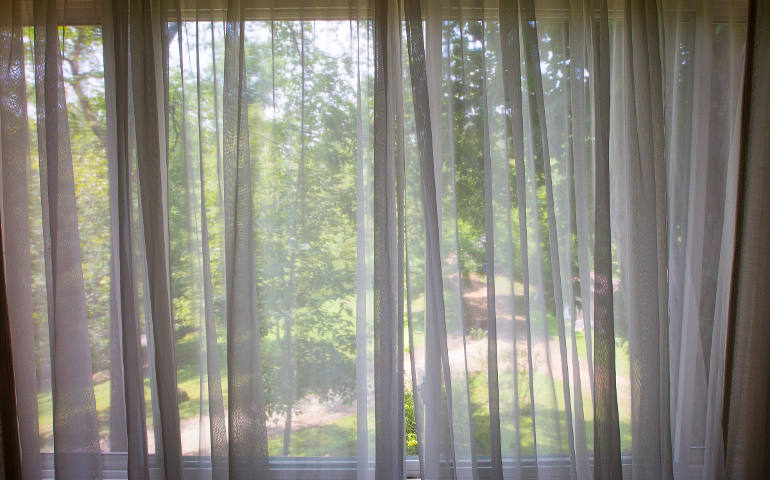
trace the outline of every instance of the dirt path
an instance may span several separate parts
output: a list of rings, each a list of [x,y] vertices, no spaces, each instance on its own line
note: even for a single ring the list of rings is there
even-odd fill
[[[447,341],[448,355],[451,368],[466,368],[470,376],[486,370],[487,366],[487,300],[486,283],[477,275],[471,275],[470,282],[463,286],[463,306],[466,329],[463,335],[450,335]],[[356,403],[340,401],[321,402],[314,398],[306,398],[298,402],[293,421],[293,431],[332,423],[356,413]],[[535,372],[549,376],[557,381],[562,382],[561,356],[558,337],[546,336],[541,332],[533,332],[533,344],[531,348]],[[195,454],[209,449],[208,416],[185,419],[181,421],[182,445],[184,454]],[[518,368],[521,373],[527,371],[528,366],[525,318],[517,316],[513,321],[511,313],[504,305],[497,310],[498,325],[508,324],[508,333],[512,335],[515,328]],[[501,374],[513,367],[509,357],[513,352],[513,341],[502,338],[498,338],[498,363]],[[617,376],[618,398],[621,403],[630,402],[630,382],[628,377]],[[283,416],[275,416],[267,420],[268,437],[283,434]],[[587,362],[583,358],[580,362],[580,381],[584,397],[590,390],[590,379]],[[152,432],[148,432],[150,450],[154,449],[154,439]],[[415,351],[417,358],[424,358],[424,346]],[[405,355],[404,370],[410,372],[409,356]],[[582,319],[577,319],[577,329],[582,329]],[[571,339],[567,338],[568,344],[571,349]],[[572,364],[569,358],[570,369]]]
[[[463,337],[459,335],[448,338],[447,345],[450,367],[467,368],[469,376],[486,370],[488,363],[487,353],[488,341],[486,337],[487,325],[487,296],[486,283],[478,274],[471,274],[469,280],[463,286],[463,311],[465,322],[465,346],[463,346]],[[546,336],[543,331],[533,332],[531,350],[534,371],[548,376],[559,382],[563,380],[560,348],[558,336]],[[518,370],[525,373],[528,369],[526,320],[523,316],[516,316],[511,326],[512,313],[503,302],[496,303],[498,326],[507,324],[507,333],[512,337],[515,330]],[[501,373],[507,368],[512,368],[512,362],[506,359],[506,355],[513,355],[513,341],[498,336],[498,363]],[[584,397],[591,388],[590,372],[585,357],[579,360],[580,368],[580,383]],[[630,378],[623,376],[616,378],[619,402],[630,401]],[[584,327],[583,318],[576,318],[576,329],[581,332]],[[522,287],[517,286],[514,290],[516,296],[515,301],[520,305],[522,291],[516,291]],[[424,358],[424,346],[416,350],[416,356]],[[571,352],[571,339],[567,331],[568,352]],[[572,377],[572,358],[568,358],[568,363]],[[409,371],[409,359],[406,358],[405,368]]]

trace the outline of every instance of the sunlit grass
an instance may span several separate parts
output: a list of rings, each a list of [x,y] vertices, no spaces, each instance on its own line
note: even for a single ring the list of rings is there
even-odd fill
[[[311,456],[347,457],[356,455],[356,415],[352,414],[331,422],[292,431],[290,443],[289,456],[299,457]],[[268,441],[270,456],[281,456],[283,452],[283,433],[271,436]]]
[[[355,454],[356,415],[352,414],[324,424],[292,430],[290,456],[349,456]],[[566,440],[558,438],[558,432],[565,433],[562,381],[537,371],[534,378],[535,390],[538,453],[563,451]],[[178,391],[185,391],[186,400],[179,402],[180,421],[195,418],[201,414],[201,380],[196,371],[197,365],[193,360],[198,343],[196,338],[189,337],[178,343],[176,352],[179,365],[177,380]],[[471,375],[470,382],[471,410],[474,438],[478,453],[489,452],[489,419],[487,375],[485,370]],[[528,398],[528,378],[520,371],[519,437],[521,454],[534,453],[531,413]],[[110,382],[108,378],[93,385],[101,439],[109,436]],[[625,382],[617,382],[622,450],[627,451],[631,449],[630,392]],[[50,391],[40,391],[38,395],[40,434],[45,449],[51,449],[53,416]],[[583,388],[583,398],[586,445],[593,444],[593,414],[590,389]],[[628,345],[620,342],[616,347],[616,370],[618,378],[628,378],[629,372]],[[501,433],[506,451],[512,451],[516,431],[511,421],[502,421]],[[271,455],[281,455],[283,451],[283,432],[270,436],[269,449]],[[149,378],[145,378],[144,386],[147,403],[146,411],[148,426],[152,425],[151,391]],[[578,355],[582,362],[586,357],[584,333],[578,330],[576,337]],[[543,400],[551,395],[543,392],[543,388],[554,391],[556,404]],[[226,399],[227,389],[226,372],[222,374],[222,389]],[[511,400],[505,391],[501,391],[501,401]],[[501,389],[507,387],[501,382]],[[203,405],[208,401],[204,396]]]

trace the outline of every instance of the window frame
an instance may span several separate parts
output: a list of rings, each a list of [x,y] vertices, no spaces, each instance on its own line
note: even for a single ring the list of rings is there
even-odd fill
[[[358,460],[354,457],[269,457],[269,468],[272,480],[358,480]],[[503,478],[515,478],[520,467],[521,480],[551,479],[556,480],[569,479],[572,472],[569,455],[548,455],[535,457],[528,454],[519,460],[513,459],[503,459]],[[102,467],[102,479],[107,480],[127,480],[127,453],[99,453]],[[209,480],[211,476],[211,464],[208,456],[184,456],[183,461],[185,480]],[[477,458],[477,471],[479,480],[492,480],[496,478],[492,469],[490,457]],[[54,453],[42,453],[42,480],[55,480]],[[405,478],[420,478],[420,469],[418,456],[405,457]],[[457,466],[457,478],[473,478],[471,461],[460,461]],[[150,478],[161,478],[161,469],[156,455],[152,454],[149,458]],[[631,455],[627,452],[621,456],[624,476],[631,475]],[[373,479],[375,465],[374,461],[369,461],[369,477]],[[588,467],[593,468],[593,454],[588,457]]]
[[[356,0],[310,0],[311,6],[304,6],[309,0],[282,0],[277,8],[270,0],[245,0],[249,4],[245,9],[245,21],[288,20],[372,20],[373,0],[369,0],[362,6],[356,4]],[[272,480],[356,480],[358,473],[358,460],[354,457],[289,457],[276,456],[268,458]],[[570,479],[571,465],[569,454],[557,455],[523,456],[519,459],[503,459],[503,477],[511,479],[520,468],[521,479]],[[105,30],[103,0],[56,0],[57,17],[62,20],[60,26],[97,26]],[[486,0],[485,6],[480,8],[454,6],[454,0],[441,0],[442,20],[458,18],[460,9],[464,18],[495,18],[497,1]],[[104,479],[127,479],[127,452],[100,452],[99,456]],[[200,15],[196,16],[193,10],[181,10],[182,21],[214,19],[220,21],[224,18],[223,0],[200,0]],[[192,480],[211,478],[211,457],[183,455],[185,479]],[[538,0],[537,17],[543,20],[569,20],[569,0]],[[733,15],[729,0],[712,0],[712,23],[730,22],[747,23],[747,14]],[[691,447],[689,474],[697,479],[703,470],[705,447]],[[54,452],[41,452],[43,479],[55,480]],[[404,469],[406,478],[420,478],[419,457],[409,455],[405,458]],[[494,479],[490,457],[479,457],[476,462],[480,480]],[[20,0],[22,25],[34,26],[32,0]],[[696,0],[685,0],[681,10],[665,9],[662,14],[687,13],[694,16]],[[458,478],[471,478],[472,464],[468,461],[462,461],[457,464]],[[161,478],[160,465],[154,453],[149,458],[151,478]],[[631,453],[626,451],[620,456],[624,475],[631,475]],[[169,21],[175,21],[178,11],[171,9],[167,11]],[[369,476],[374,479],[374,461],[369,461]],[[623,18],[620,11],[610,11],[610,18]],[[588,467],[593,469],[593,454],[588,456]],[[747,0],[736,0],[737,7],[747,4]],[[738,8],[744,12],[748,9]]]

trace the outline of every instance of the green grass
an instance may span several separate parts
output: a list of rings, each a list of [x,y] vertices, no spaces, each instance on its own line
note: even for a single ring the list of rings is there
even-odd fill
[[[297,457],[308,456],[320,456],[341,457],[356,456],[356,415],[352,414],[322,425],[309,427],[293,431],[291,437],[289,455]],[[281,456],[283,451],[283,433],[269,437],[268,443],[270,456]]]
[[[554,378],[553,383],[555,390],[556,405],[551,404],[542,392],[537,392],[535,396],[536,410],[535,419],[537,427],[537,450],[539,454],[555,454],[567,452],[567,440],[561,381]],[[487,456],[490,452],[489,415],[486,373],[473,376],[470,380],[472,420],[475,445],[479,454]],[[521,454],[534,454],[531,410],[528,398],[520,401],[519,414],[519,437]],[[584,392],[584,424],[586,444],[590,449],[593,443],[593,413],[590,404],[590,392]],[[501,433],[503,452],[515,452],[515,426],[512,421],[501,421]],[[631,451],[631,429],[629,416],[620,416],[621,446],[622,451]],[[535,379],[536,386],[542,374],[536,374]]]
[[[290,456],[348,456],[355,455],[356,415],[352,414],[326,424],[296,430],[292,432]],[[557,432],[565,433],[562,382],[558,379],[551,379],[545,374],[536,372],[534,381],[536,386],[535,398],[538,439],[538,452],[561,452],[566,446],[566,435],[559,436]],[[186,391],[187,399],[179,404],[180,419],[184,420],[198,416],[200,405],[200,379],[197,374],[197,338],[189,336],[177,344],[176,354],[180,366],[177,372],[178,389]],[[478,452],[482,454],[489,451],[489,417],[486,371],[473,374],[470,380],[471,410],[474,439]],[[528,388],[528,381],[525,375],[519,375],[519,436],[522,455],[534,452]],[[109,435],[110,380],[105,380],[94,384],[94,389],[100,437],[104,439]],[[52,407],[50,391],[40,391],[38,395],[40,434],[44,450],[52,448]],[[619,384],[619,411],[622,449],[628,451],[631,447],[630,406],[630,392],[622,392],[623,387]],[[628,344],[621,342],[616,345],[616,369],[618,377],[629,378]],[[583,391],[584,415],[587,446],[593,443],[593,415],[590,391]],[[500,426],[505,451],[512,451],[515,428],[511,421],[503,421]],[[407,419],[408,454],[417,454],[417,448],[413,420]],[[281,455],[283,448],[283,434],[279,433],[269,438],[270,455]],[[586,349],[583,332],[576,332],[578,355],[584,362]],[[511,386],[501,382],[501,402],[512,402]],[[150,382],[146,377],[144,386],[148,407],[151,396]],[[147,423],[152,425],[152,408],[147,408]],[[223,373],[222,391],[227,394],[227,383]],[[413,411],[412,405],[407,405],[407,412]],[[407,403],[412,396],[407,395]]]

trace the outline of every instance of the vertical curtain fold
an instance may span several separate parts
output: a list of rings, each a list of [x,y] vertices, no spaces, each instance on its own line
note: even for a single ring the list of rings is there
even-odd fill
[[[370,71],[368,42],[370,33],[369,23],[365,15],[366,5],[363,1],[356,5],[351,4],[350,37],[353,62],[355,66],[356,108],[355,124],[356,134],[356,249],[355,283],[356,287],[355,336],[356,419],[356,440],[357,474],[358,478],[366,478],[370,476],[370,431],[369,418],[371,396],[369,391],[370,377],[368,373],[372,357],[368,344],[369,334],[373,320],[369,310],[369,305],[372,277],[369,272],[373,269],[371,257],[373,248],[368,237],[372,221],[371,215],[372,205],[371,165],[367,161],[371,155],[371,139],[368,128],[369,118],[368,98],[365,93],[370,87],[366,73]],[[271,40],[271,48],[274,62],[275,43]],[[364,50],[362,60],[362,42]]]
[[[631,80],[625,90],[625,122],[627,146],[628,232],[628,280],[632,293],[628,306],[630,336],[633,454],[633,475],[645,478],[672,478],[669,401],[668,344],[668,314],[666,282],[667,261],[665,217],[665,200],[666,176],[664,160],[661,72],[658,22],[659,14],[656,2],[634,2],[626,1],[624,20],[624,78]]]
[[[531,346],[532,341],[530,294],[529,246],[527,220],[526,171],[525,167],[522,86],[519,28],[519,1],[501,1],[500,10],[501,58],[503,67],[503,80],[505,100],[506,116],[508,155],[513,156],[515,183],[511,190],[511,202],[517,206],[519,231],[518,238],[520,249],[519,257],[521,264],[520,271],[523,296],[522,308],[526,331],[527,372],[530,412],[529,419],[531,424],[533,455],[537,458],[537,431],[534,404],[534,366]],[[517,455],[521,455],[520,422],[516,414],[517,442]],[[517,394],[517,401],[513,408],[519,410]],[[521,469],[516,471],[520,475]]]
[[[594,335],[594,373],[592,385],[594,394],[594,479],[622,478],[621,454],[616,375],[614,317],[610,213],[610,134],[610,64],[609,26],[607,1],[600,0],[600,13],[598,29],[595,25],[592,30],[594,48],[594,67],[597,75],[593,82],[594,91],[595,153],[595,197],[594,294],[593,305]]]
[[[571,476],[575,476],[576,461],[575,454],[571,396],[568,380],[570,376],[567,361],[566,336],[564,321],[564,307],[557,226],[555,215],[554,197],[548,137],[546,122],[538,43],[537,25],[534,3],[530,0],[523,0],[521,10],[524,23],[522,27],[526,59],[530,118],[535,169],[538,182],[543,182],[545,187],[546,205],[542,205],[539,201],[537,207],[539,215],[547,217],[547,224],[542,227],[547,229],[552,278],[544,278],[544,287],[546,292],[553,295],[555,315],[558,329],[565,421],[567,432],[568,452],[570,459]]]
[[[206,192],[204,175],[203,130],[201,99],[201,87],[200,22],[196,17],[195,38],[197,111],[199,153],[198,165],[200,176],[200,224],[202,273],[206,354],[205,358],[207,382],[212,473],[212,480],[227,479],[227,430],[226,426],[215,320],[210,248],[209,243],[208,214],[206,204]],[[218,113],[216,108],[214,120],[218,128]],[[219,146],[219,134],[215,131],[217,146]],[[216,67],[216,60],[212,57],[212,64]],[[212,53],[216,50],[212,44]],[[213,23],[211,27],[213,37]],[[213,84],[216,86],[216,77]]]
[[[490,415],[490,446],[492,474],[497,477],[502,477],[502,447],[500,427],[500,392],[498,380],[497,322],[495,280],[495,236],[493,192],[493,174],[491,153],[488,115],[484,115],[482,123],[482,148],[484,179],[484,219],[485,241],[486,291],[488,339],[488,391]],[[482,112],[488,112],[488,98],[487,69],[484,57],[481,64],[482,87]],[[482,52],[485,50],[485,36],[482,35]],[[486,27],[483,22],[482,28]]]
[[[3,388],[4,393],[0,396],[0,448],[2,448],[3,454],[0,460],[0,476],[4,479],[20,479],[22,474],[22,461],[19,440],[19,431],[17,421],[17,414],[12,352],[9,310],[5,274],[4,252],[0,252],[0,336],[0,357],[3,365],[0,371],[0,384]]]
[[[267,433],[265,423],[265,406],[262,376],[258,315],[256,309],[254,245],[254,222],[252,192],[252,170],[248,132],[248,105],[245,91],[244,12],[241,0],[230,0],[225,25],[225,66],[223,84],[223,155],[226,275],[227,309],[228,424],[229,474],[231,479],[250,478],[256,471],[262,476],[268,475]]]
[[[35,86],[44,244],[48,301],[48,323],[50,340],[53,405],[53,425],[56,475],[60,478],[101,478],[97,417],[88,342],[88,330],[80,248],[80,242],[67,111],[61,67],[58,12],[54,1],[39,0],[33,3],[34,31]]]
[[[725,443],[725,471],[729,478],[763,477],[770,474],[770,463],[765,455],[759,453],[767,438],[770,421],[767,405],[770,389],[767,349],[770,344],[770,330],[768,326],[768,302],[761,296],[767,282],[766,267],[769,258],[762,253],[770,224],[767,216],[769,201],[767,183],[770,172],[767,161],[770,144],[767,133],[770,122],[768,111],[770,100],[767,92],[760,87],[770,74],[770,66],[763,56],[770,43],[770,12],[766,2],[750,1],[749,9],[743,91],[735,234],[735,248],[728,319],[725,401],[723,424]]]
[[[687,216],[687,242],[684,266],[684,277],[682,315],[682,326],[672,325],[671,337],[675,339],[678,333],[682,344],[679,355],[672,351],[671,366],[672,385],[678,385],[671,392],[671,402],[674,407],[672,417],[677,420],[672,426],[672,442],[674,469],[683,469],[688,460],[692,433],[688,428],[696,411],[689,393],[696,388],[702,388],[705,381],[705,358],[702,351],[700,329],[695,319],[702,317],[702,291],[705,285],[704,276],[704,267],[708,268],[706,246],[702,239],[706,237],[707,217],[705,209],[692,209]],[[688,201],[690,205],[706,204],[709,198],[708,189],[709,162],[697,159],[708,159],[711,118],[710,105],[696,102],[693,106],[692,119],[695,126],[692,137],[692,154],[694,160],[689,179],[690,189]],[[695,29],[695,57],[693,95],[696,98],[708,95],[711,90],[711,77],[713,50],[711,29],[713,21],[708,3],[699,6]],[[675,266],[669,266],[669,276],[675,275]],[[691,357],[697,357],[694,367],[687,359]],[[669,179],[670,185],[675,179]]]
[[[30,242],[29,209],[27,198],[28,178],[28,128],[25,62],[25,52],[21,19],[21,5],[19,1],[9,0],[3,2],[3,10],[10,14],[3,19],[0,46],[0,141],[2,164],[2,221],[5,234],[2,238],[4,253],[4,268],[6,272],[13,272],[13,281],[6,281],[6,287],[10,328],[8,337],[12,347],[15,381],[19,436],[22,458],[22,473],[25,478],[35,479],[40,477],[40,452],[38,410],[37,400],[38,392],[35,352],[35,333],[33,321],[32,277],[30,261]]]
[[[439,208],[436,173],[440,168],[434,155],[434,145],[424,38],[422,19],[422,6],[420,0],[407,0],[404,4],[407,50],[408,56],[420,172],[420,199],[424,224],[425,240],[425,318],[426,340],[426,387],[429,392],[423,393],[426,415],[426,428],[433,429],[433,434],[425,433],[426,448],[434,455],[425,456],[427,478],[456,476],[457,460],[455,448],[453,417],[452,384],[447,347],[447,334],[441,254]]]
[[[738,69],[728,67],[739,62],[742,54],[733,40],[740,28],[736,22],[737,5],[730,5],[724,10],[708,2],[697,2],[693,12],[679,11],[663,18],[665,88],[666,156],[679,162],[667,161],[667,193],[669,266],[668,273],[671,409],[671,432],[674,476],[700,471],[699,461],[705,449],[705,477],[710,478],[724,477],[723,455],[717,453],[721,448],[721,429],[714,413],[722,410],[722,400],[716,393],[722,388],[727,295],[725,287],[729,282],[733,240],[738,132],[737,109],[739,94]],[[686,48],[688,61],[683,62],[671,44]]]
[[[131,176],[129,92],[129,60],[128,2],[118,0],[105,8],[105,46],[115,54],[106,57],[105,74],[107,113],[110,123],[110,139],[108,148],[111,190],[112,242],[114,295],[119,307],[119,314],[113,322],[119,321],[122,357],[124,399],[120,399],[125,407],[125,430],[128,458],[127,467],[128,479],[149,479],[149,468],[145,411],[144,380],[142,369],[141,336],[139,313],[137,306],[136,283],[134,267],[134,252],[133,203],[131,187]]]
[[[401,270],[397,263],[401,246],[397,243],[401,237],[397,225],[399,217],[398,208],[396,170],[396,156],[392,142],[394,131],[394,103],[391,72],[398,52],[393,47],[393,32],[398,18],[394,3],[387,0],[375,0],[374,5],[374,114],[373,215],[374,238],[373,249],[374,354],[375,402],[375,479],[402,478],[404,469],[402,438],[403,426],[403,403],[398,404],[403,386],[403,360],[403,333],[403,329],[397,328],[402,320],[398,316],[403,300],[398,296],[402,292],[398,275]]]
[[[567,188],[567,202],[570,217],[567,223],[565,263],[571,281],[566,282],[568,295],[570,336],[569,341],[572,383],[574,389],[575,447],[578,477],[585,478],[590,476],[588,453],[589,449],[589,435],[594,432],[586,420],[586,403],[592,408],[594,399],[592,337],[590,328],[586,328],[586,319],[590,319],[593,309],[590,285],[590,255],[592,251],[589,240],[589,212],[593,211],[588,202],[589,185],[587,178],[593,170],[589,168],[590,151],[586,139],[590,127],[586,125],[588,114],[586,100],[587,86],[587,52],[592,46],[590,34],[590,12],[587,2],[576,1],[570,4],[570,13],[563,48],[568,52],[569,66],[569,88],[566,92],[569,101],[566,114],[568,125],[567,131],[571,141],[567,148],[567,158],[566,167],[567,177],[572,179]],[[578,320],[581,315],[586,354],[585,359],[581,359],[578,335]],[[579,309],[577,303],[577,297],[582,302]],[[588,381],[588,389],[584,384],[584,379]],[[585,395],[590,395],[586,402]],[[585,370],[581,366],[584,362]]]
[[[719,118],[726,124],[721,125],[711,122],[715,130],[724,128],[727,138],[723,150],[729,157],[728,163],[717,175],[723,172],[726,179],[724,187],[724,203],[722,227],[718,231],[719,252],[714,260],[717,278],[715,287],[713,336],[708,354],[708,380],[705,419],[705,478],[713,479],[724,477],[726,456],[725,441],[726,434],[722,423],[726,405],[726,392],[729,388],[726,384],[728,357],[729,310],[732,297],[730,293],[735,250],[735,236],[738,224],[730,219],[737,217],[738,177],[741,150],[742,114],[741,95],[746,68],[734,73],[732,68],[727,75],[727,88],[731,94],[726,117]],[[732,53],[731,61],[738,65],[742,64],[746,49],[736,41],[738,35],[734,28],[727,43]],[[737,11],[731,10],[728,16],[729,23],[736,22]]]
[[[160,142],[165,139],[159,117],[165,109],[159,107],[160,97],[157,92],[156,63],[154,54],[156,45],[152,21],[152,6],[149,0],[134,0],[129,5],[129,40],[131,44],[131,79],[135,125],[137,169],[141,202],[144,244],[146,259],[147,294],[150,308],[157,391],[158,416],[153,416],[156,436],[161,442],[155,448],[161,448],[163,453],[163,471],[166,478],[182,478],[183,473],[181,449],[179,412],[177,406],[177,381],[175,368],[174,345],[169,277],[168,234],[166,217],[167,203],[165,196],[167,181],[167,166]]]

